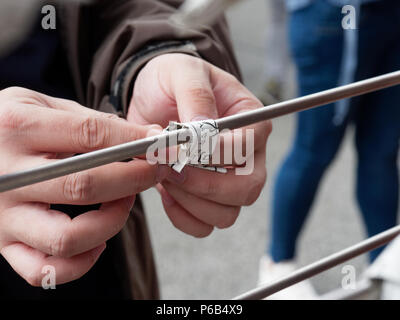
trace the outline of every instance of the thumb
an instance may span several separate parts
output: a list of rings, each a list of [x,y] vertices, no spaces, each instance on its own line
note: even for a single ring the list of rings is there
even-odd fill
[[[176,72],[171,78],[172,84],[171,88],[176,101],[180,121],[185,122],[198,121],[208,119],[214,119],[218,118],[218,114],[216,101],[211,83],[210,70],[208,65],[200,59],[191,57],[190,63],[179,68],[179,72]]]

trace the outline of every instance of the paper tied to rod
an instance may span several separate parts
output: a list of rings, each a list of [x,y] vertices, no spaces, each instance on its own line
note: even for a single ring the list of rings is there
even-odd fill
[[[163,130],[169,132],[181,129],[189,129],[191,132],[191,138],[189,142],[182,144],[178,146],[178,158],[175,163],[171,164],[171,168],[180,173],[186,165],[221,173],[226,173],[227,169],[226,168],[210,166],[209,164],[217,143],[218,141],[219,130],[216,121],[209,119],[211,120],[206,120],[187,123],[170,122],[169,126]]]

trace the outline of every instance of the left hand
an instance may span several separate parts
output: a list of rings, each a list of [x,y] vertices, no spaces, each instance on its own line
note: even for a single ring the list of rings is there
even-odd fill
[[[152,59],[140,72],[135,83],[133,95],[130,105],[127,119],[131,122],[144,125],[158,124],[165,128],[170,121],[187,122],[209,119],[215,119],[259,108],[263,106],[235,77],[220,69],[198,58],[183,54],[165,54]],[[222,174],[187,166],[180,175],[171,169],[169,176],[157,186],[162,198],[164,209],[175,227],[186,233],[198,237],[208,236],[215,228],[227,228],[234,224],[242,206],[254,203],[259,196],[266,181],[266,143],[272,128],[271,121],[263,121],[247,127],[254,130],[254,154],[246,155],[254,157],[254,169],[251,174],[236,176],[234,170],[228,170],[228,174]]]

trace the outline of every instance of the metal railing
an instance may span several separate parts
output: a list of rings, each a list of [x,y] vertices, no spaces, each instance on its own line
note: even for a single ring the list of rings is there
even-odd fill
[[[400,235],[400,226],[397,226],[390,229],[363,241],[339,252],[322,259],[300,269],[289,275],[270,284],[265,285],[250,291],[239,296],[233,299],[240,300],[263,299],[271,295],[289,287],[297,283],[310,278],[322,272],[332,268],[344,262],[382,246],[388,243]],[[363,290],[366,290],[365,285]]]

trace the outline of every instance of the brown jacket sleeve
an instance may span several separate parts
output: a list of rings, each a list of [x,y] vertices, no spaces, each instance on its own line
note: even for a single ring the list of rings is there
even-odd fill
[[[88,46],[92,60],[83,81],[87,79],[86,98],[86,105],[106,111],[110,111],[108,94],[119,89],[122,107],[125,114],[128,97],[135,75],[143,64],[156,55],[168,52],[183,52],[199,56],[217,66],[239,77],[239,70],[234,57],[232,48],[228,35],[228,29],[225,21],[222,16],[220,21],[211,28],[201,32],[176,28],[168,20],[169,16],[181,5],[182,0],[98,0],[91,5],[81,9],[83,23],[90,21],[90,25],[85,27],[88,43],[80,45]],[[132,64],[132,57],[150,46],[156,47],[139,57]]]

